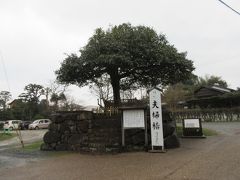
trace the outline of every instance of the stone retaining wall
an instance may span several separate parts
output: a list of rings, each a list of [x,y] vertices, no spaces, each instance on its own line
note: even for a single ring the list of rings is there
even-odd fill
[[[126,147],[122,150],[121,143],[121,115],[108,116],[99,114],[95,114],[89,111],[75,111],[73,112],[58,112],[52,116],[52,122],[49,127],[49,131],[45,134],[43,138],[44,142],[41,146],[41,150],[55,150],[59,151],[68,150],[84,152],[112,152],[110,153],[118,152],[134,150],[142,150],[150,147],[144,147],[144,130],[138,129],[131,129],[125,131],[125,139]],[[179,147],[179,142],[175,130],[175,122],[170,119],[169,113],[163,113],[164,141],[166,148],[170,148]],[[151,144],[150,131],[150,121],[148,117],[148,135],[149,145]]]

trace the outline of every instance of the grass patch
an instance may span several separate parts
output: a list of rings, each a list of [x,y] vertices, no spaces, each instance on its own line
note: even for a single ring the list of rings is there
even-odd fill
[[[25,145],[23,149],[19,149],[26,153],[32,153],[32,152],[34,153],[39,151],[40,152],[40,147],[43,142],[42,140],[40,141],[39,141],[29,144]],[[42,154],[43,152],[44,156],[49,157],[56,157],[66,155],[72,153],[68,151],[41,151]]]
[[[178,126],[177,125],[176,130],[178,136],[182,136],[182,126]]]
[[[49,157],[58,157],[66,155],[72,154],[75,152],[67,151],[51,151],[53,152],[49,152],[48,156],[49,154]]]
[[[15,133],[5,133],[1,132],[0,135],[0,141],[7,140],[13,138],[17,136]]]
[[[29,151],[41,150],[40,149],[40,147],[43,142],[44,141],[38,141],[30,144],[28,144],[24,146],[24,150]]]
[[[217,135],[219,134],[215,131],[210,129],[203,128],[203,134],[206,136],[212,136]]]
[[[204,128],[203,129],[203,135],[208,136],[212,136],[217,135],[219,134],[215,131],[210,129]],[[177,131],[177,135],[180,136],[182,136],[182,130],[183,132],[182,127],[183,126],[177,126],[176,131]]]
[[[42,156],[40,157],[56,157],[66,155],[71,153],[72,152],[64,151],[42,151],[41,152],[40,147],[43,142],[42,140],[40,141],[34,142],[30,144],[27,144],[23,147],[25,148],[18,148],[18,152],[19,151],[25,154],[30,154],[34,155],[35,153],[36,157]]]

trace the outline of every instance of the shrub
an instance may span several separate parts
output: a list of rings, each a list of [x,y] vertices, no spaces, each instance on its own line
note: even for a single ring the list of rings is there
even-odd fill
[[[0,122],[0,130],[3,130],[4,123],[2,122]]]
[[[44,119],[45,117],[44,116],[40,114],[36,114],[33,119],[35,120],[38,119]]]

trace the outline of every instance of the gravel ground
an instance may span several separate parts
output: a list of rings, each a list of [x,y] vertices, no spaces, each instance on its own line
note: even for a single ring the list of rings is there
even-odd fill
[[[214,123],[206,122],[202,124],[203,126],[203,128],[207,128],[212,129],[220,133],[221,134],[229,136],[240,134],[240,122],[222,122]]]
[[[21,133],[24,144],[27,144],[41,140],[42,140],[43,136],[47,131],[46,129],[42,130],[21,130],[20,133]],[[9,140],[0,141],[0,151],[4,149],[8,149],[10,147],[14,147],[21,146],[20,142],[18,137],[13,137],[15,138],[7,139]]]
[[[0,179],[9,180],[22,179],[26,180],[30,179],[41,180],[47,179],[52,180],[70,180],[101,179],[106,180],[129,179],[133,180],[148,179],[196,179],[205,179],[210,180],[214,179],[219,180],[240,180],[240,123],[203,123],[203,126],[216,130],[221,133],[216,136],[208,137],[205,139],[181,139],[181,147],[177,149],[168,150],[167,153],[148,153],[144,152],[132,153],[125,153],[114,155],[91,155],[75,153],[31,163],[20,167],[5,169],[0,169]]]
[[[35,162],[41,159],[44,159],[46,153],[38,150],[37,151],[27,152],[21,149],[21,145],[18,137],[13,137],[15,138],[7,139],[9,140],[0,141],[0,170],[3,169],[23,166],[32,162]],[[34,142],[42,140],[43,136],[46,132],[48,130],[32,130],[34,131],[26,130],[21,131],[21,132],[24,144],[26,145]],[[1,180],[1,173],[0,175],[0,180]]]

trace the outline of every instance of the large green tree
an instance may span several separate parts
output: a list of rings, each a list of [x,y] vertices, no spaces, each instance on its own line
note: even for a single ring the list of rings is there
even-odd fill
[[[60,69],[56,72],[58,80],[63,83],[70,84],[76,84],[80,86],[83,86],[98,82],[103,75],[108,74],[113,90],[114,101],[116,105],[120,103],[120,88],[129,89],[135,86],[147,86],[166,85],[178,82],[189,77],[194,69],[192,61],[188,60],[185,53],[178,52],[176,48],[167,41],[166,37],[162,34],[157,34],[156,31],[149,27],[141,26],[133,26],[130,24],[120,24],[122,25],[114,26],[105,31],[100,28],[96,29],[95,33],[89,40],[86,46],[80,50],[80,55],[74,54],[68,55],[61,65]]]

